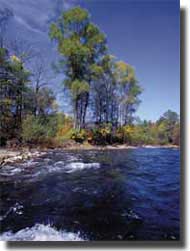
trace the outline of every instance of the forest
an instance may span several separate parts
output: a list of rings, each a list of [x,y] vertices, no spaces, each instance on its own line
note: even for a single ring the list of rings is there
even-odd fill
[[[36,63],[37,56],[31,47],[25,48],[21,42],[11,43],[6,37],[9,21],[14,13],[7,9],[0,11],[0,146],[25,145],[55,147],[60,147],[68,141],[86,144],[97,145],[123,144],[136,146],[147,145],[180,145],[180,123],[179,116],[175,111],[167,110],[155,122],[143,120],[134,115],[141,102],[140,94],[144,91],[138,80],[133,66],[110,54],[106,36],[92,21],[88,11],[79,7],[74,7],[62,13],[58,20],[50,25],[49,32],[49,38],[57,49],[59,56],[58,62],[54,62],[52,67],[55,74],[62,74],[62,80],[60,84],[62,91],[67,98],[68,105],[73,106],[71,115],[60,109],[52,81],[48,81],[49,71],[46,67],[45,58]]]

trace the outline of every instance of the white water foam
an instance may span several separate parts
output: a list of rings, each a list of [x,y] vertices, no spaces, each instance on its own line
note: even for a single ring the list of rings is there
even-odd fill
[[[94,169],[100,168],[100,163],[91,163],[75,162],[67,163],[67,164],[63,161],[59,161],[55,163],[53,167],[51,166],[49,166],[48,170],[49,172],[58,171],[63,171],[67,173],[71,173],[77,171],[79,171],[85,169],[96,168]]]
[[[65,161],[57,161],[59,162],[55,162],[54,166],[59,167],[61,167],[65,165]]]
[[[86,241],[80,237],[78,232],[77,234],[75,233],[63,231],[58,231],[54,228],[49,225],[37,224],[32,227],[23,229],[15,233],[10,232],[12,231],[6,232],[0,235],[0,241]]]
[[[96,168],[94,169],[100,168],[100,163],[91,163],[75,162],[71,162],[73,163],[69,163],[68,166],[67,164],[65,168],[67,173],[70,173],[80,170],[92,168]]]
[[[29,160],[23,163],[20,164],[24,167],[29,167],[34,166],[38,164],[38,162],[32,159],[33,160]]]
[[[31,167],[37,167],[35,166],[39,163],[38,162],[31,160],[27,161],[27,162],[20,164],[20,167],[8,166],[4,167],[2,170],[1,175],[4,176],[12,176],[17,175],[22,172],[23,172],[22,175],[29,178],[29,177],[33,178],[38,177],[45,174],[50,173],[59,172],[72,173],[76,171],[80,171],[85,169],[89,169],[91,168],[96,169],[100,168],[100,163],[95,163],[97,162],[92,163],[74,162],[70,162],[70,163],[63,161],[59,161],[54,163],[53,165],[45,163],[44,167],[40,169],[39,167],[38,170],[32,169],[33,170],[32,173],[29,174],[25,171],[30,170]]]
[[[6,165],[8,166],[2,168],[1,173],[2,176],[12,176],[17,174],[23,171],[22,170],[22,169],[18,167],[11,166],[9,165],[10,166]]]

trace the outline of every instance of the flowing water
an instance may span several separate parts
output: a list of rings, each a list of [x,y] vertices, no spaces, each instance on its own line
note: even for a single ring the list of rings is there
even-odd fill
[[[180,178],[180,155],[178,149],[160,148],[151,149],[143,148],[138,149],[106,150],[102,151],[90,150],[71,151],[53,150],[48,151],[46,155],[21,163],[4,166],[0,171],[1,192],[0,221],[0,240],[36,240],[49,241],[112,240],[179,240],[179,208]]]

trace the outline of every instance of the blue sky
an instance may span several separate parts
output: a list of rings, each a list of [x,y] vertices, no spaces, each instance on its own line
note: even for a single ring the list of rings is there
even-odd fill
[[[120,0],[115,1],[81,1],[81,5],[85,7],[90,11],[92,18],[107,35],[108,43],[111,52],[119,58],[133,65],[136,70],[137,77],[144,91],[141,97],[142,102],[137,113],[141,118],[156,120],[166,109],[171,109],[179,113],[180,107],[180,56],[179,52],[180,46],[179,1],[171,0],[167,1],[145,0],[134,1]]]
[[[35,44],[51,61],[55,55],[55,49],[48,39],[48,31],[49,23],[57,17],[62,9],[67,9],[75,5],[80,5],[90,11],[92,17],[92,21],[98,25],[102,31],[106,32],[110,53],[115,55],[120,60],[124,60],[135,67],[137,77],[144,90],[141,96],[142,103],[140,105],[137,113],[142,119],[155,120],[168,109],[174,110],[179,113],[180,107],[180,53],[179,55],[180,46],[179,1],[173,0],[90,0],[37,0],[0,0],[0,6],[11,8],[14,13],[14,19],[9,28],[9,32],[12,36],[19,35]]]

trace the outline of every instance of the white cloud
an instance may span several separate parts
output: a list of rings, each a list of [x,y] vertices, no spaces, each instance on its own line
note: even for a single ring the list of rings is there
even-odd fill
[[[27,23],[24,19],[18,16],[14,16],[15,20],[22,25],[27,29],[33,32],[40,33],[44,33],[38,29],[33,28],[32,26]]]
[[[40,33],[47,32],[49,26],[49,22],[56,19],[57,17],[62,11],[67,9],[73,6],[76,1],[77,0],[21,0],[0,0],[0,8],[6,7],[12,10],[15,16],[15,19],[19,24],[24,26],[28,30],[36,33]]]

